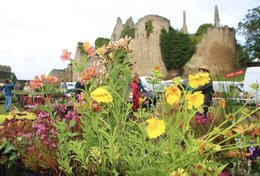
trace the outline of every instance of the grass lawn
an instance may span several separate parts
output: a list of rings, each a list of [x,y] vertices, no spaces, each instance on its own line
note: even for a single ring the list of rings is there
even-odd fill
[[[0,102],[0,115],[3,114],[9,114],[5,112],[5,106],[4,102]],[[15,107],[18,108],[19,111],[23,111],[23,108],[18,106]],[[12,110],[14,108],[14,104],[12,103],[10,110]]]
[[[231,78],[226,78],[225,74],[215,75],[217,76],[212,76],[212,80],[215,81],[228,81],[239,82],[244,80],[245,73],[246,69],[243,69],[243,74],[235,76]]]

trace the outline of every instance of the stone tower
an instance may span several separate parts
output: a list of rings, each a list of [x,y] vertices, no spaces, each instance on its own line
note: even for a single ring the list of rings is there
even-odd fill
[[[186,14],[184,10],[183,13],[183,26],[180,31],[184,33],[188,33],[188,29],[186,23]]]
[[[129,28],[134,28],[134,23],[132,17],[129,17],[124,25],[124,27],[127,26],[131,27]]]
[[[162,59],[161,51],[160,46],[160,38],[161,30],[165,28],[168,32],[170,25],[170,21],[167,19],[163,17],[156,15],[148,15],[138,20],[140,21],[138,21],[135,25],[135,37],[130,47],[133,49],[133,57],[131,61],[134,65],[134,71],[138,73],[141,77],[142,76],[150,75],[154,66],[159,66],[164,75],[167,75],[168,73],[166,69],[165,65]],[[152,31],[150,35],[147,36],[146,26],[150,21],[152,26]]]
[[[211,72],[211,75],[217,75],[234,71],[234,62],[236,41],[235,40],[235,32],[233,28],[223,27],[219,27],[221,28],[214,28],[208,29],[208,31],[203,37],[201,41],[197,46],[196,52],[195,53],[190,60],[190,61],[185,64],[184,69],[184,75],[186,75],[197,72],[199,67],[203,65],[207,65]]]
[[[220,26],[220,20],[218,11],[218,7],[216,6],[215,5],[214,14],[214,27],[219,28]]]
[[[112,34],[111,37],[111,41],[116,41],[120,39],[121,31],[123,30],[124,26],[120,17],[119,18],[118,16],[117,21]]]

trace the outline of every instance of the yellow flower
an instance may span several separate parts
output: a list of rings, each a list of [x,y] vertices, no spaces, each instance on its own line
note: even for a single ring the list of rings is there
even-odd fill
[[[139,104],[141,104],[147,99],[146,95],[145,97],[142,98],[141,96],[139,99]]]
[[[239,151],[235,151],[237,150],[233,151],[229,151],[225,154],[229,157],[232,158],[239,156]]]
[[[163,120],[161,120],[154,118],[149,119],[147,120],[148,124],[148,128],[147,126],[146,130],[149,137],[150,138],[156,138],[165,132],[165,124]]]
[[[154,66],[153,69],[153,71],[160,71],[160,67],[158,66]]]
[[[113,98],[109,92],[103,87],[100,87],[91,92],[91,98],[93,98],[96,102],[101,103],[101,102],[108,103],[112,102],[113,100]]]
[[[174,77],[172,81],[173,81],[174,85],[176,85],[176,86],[180,85],[182,80],[181,77]]]
[[[245,133],[246,132],[251,133],[253,130],[255,126],[254,124],[249,124],[251,125],[245,124],[241,125],[238,125],[233,129],[232,130],[239,134],[241,134],[241,135]]]
[[[224,137],[229,138],[233,136],[233,135],[232,131],[227,131],[224,136]]]
[[[231,113],[230,112],[227,116],[226,114],[226,119],[229,121],[233,121],[235,119],[235,115]]]
[[[204,100],[204,96],[201,91],[196,91],[198,92],[194,92],[193,94],[188,94],[186,95],[186,99],[188,102],[188,109],[192,109],[193,106],[198,109],[203,105]]]
[[[85,52],[87,50],[91,47],[89,42],[87,41],[83,43],[83,48]]]
[[[199,147],[198,151],[201,156],[204,152],[206,146],[206,142],[204,140],[200,140],[199,143]]]
[[[259,86],[260,84],[256,83],[254,83],[249,86],[254,90],[258,90],[259,88]]]
[[[108,57],[109,55],[109,59],[113,59],[113,53],[109,53]]]
[[[166,102],[170,104],[172,106],[174,104],[178,103],[180,101],[181,93],[180,89],[176,86],[170,86],[166,88],[165,96],[166,98]]]
[[[107,48],[103,46],[103,47],[98,48],[96,51],[98,55],[103,55],[108,51]]]
[[[221,98],[223,99],[220,99],[218,103],[219,107],[223,108],[223,110],[226,106],[226,102],[225,99]]]
[[[208,83],[209,83],[210,79],[209,74],[207,73],[200,73],[193,75],[189,75],[188,79],[189,81],[189,86],[193,88],[198,88],[196,87],[202,86]]]
[[[198,171],[202,171],[205,167],[205,165],[201,163],[197,163],[199,164],[195,164],[197,165],[195,166]]]
[[[188,176],[188,175],[187,171],[186,173],[184,169],[180,168],[178,168],[177,171],[174,171],[170,173],[170,176]]]

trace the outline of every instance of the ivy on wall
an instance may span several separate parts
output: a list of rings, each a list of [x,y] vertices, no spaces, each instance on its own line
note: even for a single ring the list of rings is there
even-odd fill
[[[147,37],[148,38],[153,31],[153,29],[152,20],[148,20],[145,24],[145,28]]]
[[[170,27],[168,32],[164,29],[162,29],[160,37],[160,46],[163,60],[168,71],[169,70],[174,69],[178,69],[184,66],[191,58],[195,52],[196,48],[196,44],[192,38],[191,35],[180,32]]]
[[[126,36],[133,38],[134,38],[135,34],[135,29],[130,27],[127,25],[123,28],[123,29],[120,35],[120,38],[124,38]]]
[[[204,34],[207,33],[207,32],[209,28],[213,28],[213,25],[209,23],[210,24],[204,24],[200,25],[198,29],[194,35],[194,40],[197,42],[195,43],[199,43],[201,40]]]

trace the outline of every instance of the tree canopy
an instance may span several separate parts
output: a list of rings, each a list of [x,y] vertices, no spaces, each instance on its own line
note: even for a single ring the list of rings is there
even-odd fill
[[[110,39],[106,38],[105,38],[100,37],[96,39],[95,42],[95,48],[99,48],[103,46],[103,45],[107,45],[109,43]]]
[[[249,10],[248,11],[244,19],[240,22],[239,21],[237,32],[240,35],[244,36],[246,40],[245,43],[244,48],[245,46],[245,50],[248,54],[250,58],[250,59],[259,58],[260,58],[260,26],[259,28],[260,22],[260,6],[257,7]]]

